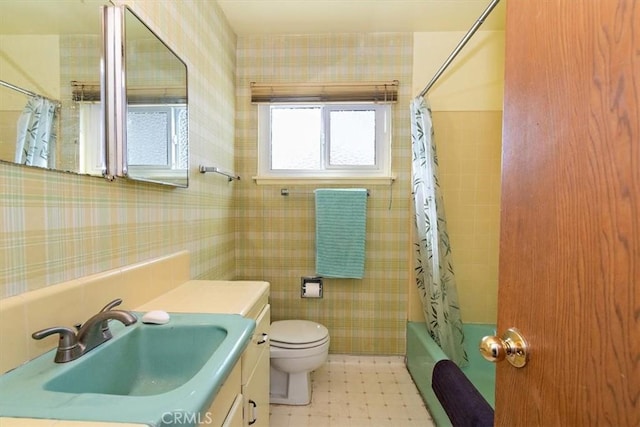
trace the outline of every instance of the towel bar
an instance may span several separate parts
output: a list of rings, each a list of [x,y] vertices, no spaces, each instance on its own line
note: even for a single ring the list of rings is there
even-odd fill
[[[235,174],[231,172],[225,171],[217,167],[207,167],[203,165],[199,165],[199,171],[202,173],[212,172],[215,173],[220,174],[227,177],[229,182],[233,181],[234,180],[240,180],[240,176]]]
[[[310,191],[292,191],[286,188],[281,188],[280,192],[281,196],[288,196],[291,194],[312,194],[312,192]],[[367,188],[367,196],[370,196],[370,192]]]

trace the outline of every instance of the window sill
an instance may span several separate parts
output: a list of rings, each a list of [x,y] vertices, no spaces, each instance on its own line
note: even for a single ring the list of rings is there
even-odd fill
[[[396,178],[395,174],[390,176],[370,177],[361,176],[343,177],[300,176],[255,176],[251,178],[258,184],[256,185],[270,185],[293,184],[350,184],[392,185]]]

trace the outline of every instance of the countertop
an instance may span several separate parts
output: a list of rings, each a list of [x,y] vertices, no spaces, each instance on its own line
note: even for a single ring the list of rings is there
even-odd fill
[[[136,311],[143,311],[162,310],[170,312],[211,313],[240,314],[246,317],[251,315],[250,310],[259,300],[268,298],[269,286],[268,282],[252,281],[223,281],[191,280],[168,292],[136,308]]]

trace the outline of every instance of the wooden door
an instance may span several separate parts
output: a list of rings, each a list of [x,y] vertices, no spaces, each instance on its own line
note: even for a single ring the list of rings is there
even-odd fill
[[[531,346],[529,365],[518,370],[503,360],[497,367],[496,406],[496,426],[640,426],[640,221],[640,0],[511,0],[507,3],[506,48],[498,334],[510,327],[519,328]]]

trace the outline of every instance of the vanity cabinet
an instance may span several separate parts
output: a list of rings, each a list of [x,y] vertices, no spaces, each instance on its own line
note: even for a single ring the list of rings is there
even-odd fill
[[[241,358],[242,368],[242,393],[244,397],[244,425],[255,427],[269,427],[269,382],[270,364],[269,341],[268,335],[270,324],[270,304],[265,304],[256,319],[256,330],[248,347]]]

